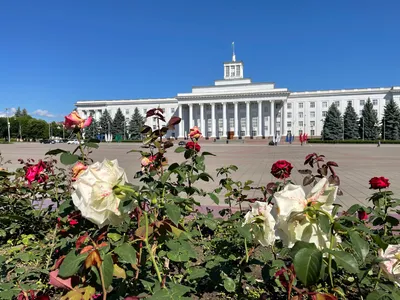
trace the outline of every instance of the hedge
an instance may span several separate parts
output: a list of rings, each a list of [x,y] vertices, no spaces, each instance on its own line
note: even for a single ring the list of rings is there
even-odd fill
[[[308,140],[308,143],[321,144],[378,144],[378,140],[327,140],[315,139],[312,139]],[[381,140],[381,144],[400,144],[400,140]]]

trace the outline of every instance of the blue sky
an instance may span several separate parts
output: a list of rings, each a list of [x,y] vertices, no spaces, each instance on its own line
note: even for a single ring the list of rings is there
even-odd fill
[[[400,26],[398,20],[400,1],[341,0],[329,1],[217,0],[190,1],[186,0],[122,0],[118,1],[90,0],[47,1],[43,0],[0,1],[0,115],[6,107],[25,107],[30,112],[49,120],[58,120],[73,109],[75,100],[88,99],[125,99],[155,97],[170,97],[182,92],[189,92],[192,86],[213,84],[213,80],[223,77],[222,63],[231,59],[231,42],[235,41],[237,58],[245,62],[245,76],[257,81],[275,82],[277,87],[285,87],[292,91],[304,90],[354,88],[400,85]]]

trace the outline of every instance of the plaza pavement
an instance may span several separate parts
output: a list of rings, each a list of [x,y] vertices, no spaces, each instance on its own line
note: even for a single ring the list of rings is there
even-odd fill
[[[214,178],[214,182],[206,182],[200,181],[198,186],[207,191],[211,191],[216,187],[219,180],[216,176],[216,168],[233,164],[238,166],[238,171],[233,174],[233,179],[242,181],[253,180],[255,185],[265,185],[274,180],[270,172],[271,166],[277,159],[286,159],[293,164],[292,178],[297,183],[301,184],[303,176],[296,171],[304,168],[303,162],[306,155],[312,152],[326,155],[327,160],[338,162],[337,172],[341,180],[341,185],[344,195],[338,198],[336,202],[347,208],[356,203],[367,203],[366,199],[371,193],[368,182],[373,176],[384,176],[390,179],[391,185],[390,189],[396,194],[400,196],[400,182],[399,163],[400,146],[394,145],[383,145],[379,148],[374,145],[301,145],[290,145],[268,146],[265,141],[252,142],[254,143],[218,144],[207,142],[202,143],[202,151],[209,151],[217,156],[206,156],[207,172]],[[118,159],[119,163],[126,171],[130,182],[137,184],[137,180],[133,179],[134,174],[140,169],[140,153],[126,153],[133,149],[141,149],[139,144],[109,144],[101,143],[99,149],[93,151],[92,157],[95,161],[105,159]],[[0,150],[5,160],[11,160],[12,164],[7,166],[11,171],[18,166],[17,158],[25,159],[30,158],[39,159],[44,157],[45,152],[51,149],[59,148],[72,150],[75,146],[63,144],[52,145],[35,143],[15,143],[10,145],[0,144]],[[170,163],[183,161],[183,154],[174,153],[175,146],[168,150],[167,156]],[[205,206],[214,206],[213,201],[207,198],[197,199]],[[257,191],[250,191],[250,197],[257,196]],[[223,206],[222,196],[219,197]]]

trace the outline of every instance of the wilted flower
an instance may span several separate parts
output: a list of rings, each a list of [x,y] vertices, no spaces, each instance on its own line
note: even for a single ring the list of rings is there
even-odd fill
[[[41,183],[47,180],[49,178],[48,177],[44,172],[46,168],[46,164],[41,160],[35,165],[29,166],[26,170],[25,178],[29,183],[30,184],[35,181],[38,181],[36,182]]]
[[[337,193],[337,186],[330,186],[327,178],[323,178],[314,186],[307,198],[302,187],[298,185],[289,184],[285,186],[283,190],[275,193],[274,197],[276,204],[273,212],[276,216],[277,224],[277,234],[289,248],[293,246],[295,242],[300,240],[305,242],[314,243],[317,247],[321,249],[326,247],[328,242],[328,235],[322,231],[318,223],[311,219],[308,215],[302,212],[309,206],[318,206],[318,208],[331,214],[333,207],[333,202],[335,201]],[[308,234],[303,234],[306,229]]]
[[[86,167],[82,162],[77,162],[72,168],[72,174],[73,172],[72,179],[74,182],[82,172],[87,169],[87,165]]]
[[[251,210],[245,215],[245,219],[244,224],[254,224],[259,225],[259,229],[253,230],[253,235],[255,239],[263,246],[270,246],[274,244],[275,240],[275,233],[274,229],[275,225],[275,221],[271,213],[272,205],[265,202],[256,201],[255,203],[251,205]]]
[[[390,186],[389,179],[386,178],[381,176],[382,177],[374,177],[369,180],[370,188],[371,189],[379,189],[386,188]]]
[[[198,140],[201,136],[202,134],[197,126],[194,126],[194,127],[190,129],[189,136],[192,139]]]
[[[277,160],[272,166],[271,170],[271,174],[275,177],[279,179],[282,179],[290,177],[291,173],[291,171],[293,167],[291,163],[285,160]]]
[[[201,148],[201,146],[199,144],[192,141],[188,141],[190,142],[187,142],[185,147],[187,148],[185,149],[192,149],[196,151],[196,152],[200,152]]]
[[[105,159],[102,163],[98,162],[91,165],[85,170],[82,173],[73,184],[74,191],[71,196],[74,204],[81,212],[82,216],[86,218],[101,227],[102,227],[108,224],[117,225],[123,220],[119,208],[120,200],[114,192],[114,187],[125,184],[127,181],[127,177],[123,169],[118,166],[118,161],[116,160],[110,161]]]
[[[79,112],[73,111],[67,116],[65,116],[65,119],[64,124],[67,129],[80,128],[84,128],[90,126],[90,125],[92,121],[92,116],[89,116],[86,120],[80,117],[78,113]]]
[[[387,278],[392,281],[398,286],[400,286],[400,245],[388,245],[388,246],[384,252],[383,249],[378,249],[378,257],[384,260],[379,264],[380,268],[385,276]]]

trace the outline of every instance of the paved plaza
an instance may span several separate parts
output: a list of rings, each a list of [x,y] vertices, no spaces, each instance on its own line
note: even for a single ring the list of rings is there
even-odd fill
[[[217,186],[216,168],[233,164],[238,166],[239,170],[233,175],[234,180],[244,181],[249,179],[254,181],[254,185],[265,185],[273,180],[270,170],[273,163],[279,159],[286,159],[294,165],[293,173],[293,180],[297,183],[302,183],[302,175],[296,171],[303,168],[304,157],[311,152],[315,152],[325,155],[328,160],[332,160],[338,163],[337,171],[341,181],[341,185],[344,195],[338,198],[336,202],[346,207],[356,203],[366,203],[366,199],[371,193],[368,182],[371,177],[378,176],[384,176],[389,178],[391,183],[391,189],[400,197],[400,179],[399,164],[400,146],[394,145],[384,145],[379,148],[374,145],[282,145],[275,147],[266,145],[266,141],[244,144],[220,144],[206,143],[202,144],[202,151],[213,152],[216,156],[207,156],[207,171],[215,179],[214,183],[201,182],[198,186],[209,192]],[[133,184],[138,183],[132,177],[140,168],[140,153],[126,153],[132,149],[141,149],[139,144],[106,144],[102,143],[99,149],[95,150],[92,156],[93,160],[113,159],[117,158],[121,166],[125,168],[129,179]],[[10,145],[0,145],[0,151],[6,160],[11,160],[13,164],[8,169],[12,169],[18,166],[17,158],[32,158],[36,159],[43,158],[45,152],[56,147],[73,150],[75,146],[63,144],[53,145],[33,143],[17,143]],[[167,154],[169,163],[183,161],[183,153],[178,154],[174,152],[175,145]],[[199,199],[204,206],[214,205],[210,199]]]

